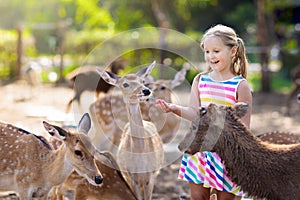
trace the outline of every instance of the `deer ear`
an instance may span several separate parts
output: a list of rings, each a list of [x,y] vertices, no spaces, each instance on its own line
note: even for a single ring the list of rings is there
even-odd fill
[[[45,121],[43,121],[43,123],[44,127],[53,138],[61,141],[65,139],[67,135],[67,132],[63,129],[57,126],[53,125],[50,124]]]
[[[85,113],[82,117],[80,121],[79,120],[78,128],[77,128],[79,132],[82,132],[86,134],[88,133],[91,127],[91,119],[88,113]]]
[[[249,107],[248,103],[239,102],[235,104],[234,103],[233,109],[234,107],[235,115],[240,118],[241,118],[246,115],[247,112]]]
[[[139,77],[146,78],[149,74],[150,76],[150,74],[155,66],[156,62],[155,60],[153,63],[152,63],[148,66],[140,70],[137,74]]]
[[[171,89],[175,88],[176,87],[182,83],[185,79],[186,74],[187,70],[188,69],[184,67],[179,71],[177,72],[174,78],[171,82]]]
[[[120,77],[113,73],[106,71],[101,70],[100,68],[96,68],[97,71],[103,80],[110,84],[115,86],[117,82]]]

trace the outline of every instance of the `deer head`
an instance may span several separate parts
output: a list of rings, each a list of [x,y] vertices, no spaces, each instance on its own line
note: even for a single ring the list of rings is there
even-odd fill
[[[98,68],[97,70],[100,75],[106,82],[119,88],[122,92],[124,98],[124,102],[128,104],[129,100],[132,102],[136,100],[141,101],[148,99],[152,93],[148,88],[144,86],[144,80],[148,77],[155,65],[155,61],[150,65],[140,70],[139,72],[135,74],[131,74],[120,77],[117,75],[113,73],[106,71],[102,71]],[[143,87],[142,89],[140,88]]]
[[[96,149],[87,135],[91,127],[91,119],[87,113],[83,115],[83,116],[79,122],[77,129],[78,129],[78,133],[72,134],[65,130],[57,126],[48,123],[44,121],[43,124],[45,128],[48,132],[54,139],[58,140],[64,144],[68,147],[67,152],[67,156],[71,163],[74,167],[78,174],[86,178],[91,184],[96,185],[101,184],[103,180],[102,176],[95,176],[95,172],[99,171],[95,165],[94,160],[94,156],[96,152]]]
[[[193,154],[200,151],[206,151],[211,150],[219,138],[222,133],[223,129],[226,128],[225,123],[228,123],[228,119],[236,121],[238,120],[246,114],[248,109],[248,104],[244,103],[238,103],[232,106],[218,106],[215,104],[209,104],[207,108],[203,107],[199,108],[198,117],[194,120],[193,120],[189,131],[183,141],[179,145],[178,147],[180,151],[185,151],[186,153]]]

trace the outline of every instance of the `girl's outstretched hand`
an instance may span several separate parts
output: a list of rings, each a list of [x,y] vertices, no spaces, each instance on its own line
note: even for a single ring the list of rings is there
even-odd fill
[[[158,107],[161,111],[166,113],[170,112],[174,112],[176,109],[176,105],[171,103],[167,103],[167,102],[161,99],[157,99],[156,102],[156,107]]]

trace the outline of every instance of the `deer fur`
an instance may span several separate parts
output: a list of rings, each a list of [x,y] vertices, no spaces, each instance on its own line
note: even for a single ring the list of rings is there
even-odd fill
[[[51,137],[63,142],[59,149],[54,149],[44,137],[36,135],[12,125],[2,122],[0,124],[0,156],[1,160],[0,171],[0,191],[14,191],[18,193],[20,200],[28,200],[34,197],[46,200],[49,192],[52,187],[61,183],[67,178],[74,169],[90,183],[95,186],[102,184],[103,178],[94,162],[94,155],[96,150],[87,135],[90,128],[91,122],[89,117],[86,113],[80,121],[78,127],[78,132],[74,133],[68,132],[60,127],[43,122],[45,128]]]
[[[105,71],[99,71],[100,76],[109,83],[117,87],[121,90],[126,107],[129,122],[125,126],[122,135],[119,147],[118,146],[117,159],[118,163],[125,179],[131,187],[139,200],[151,200],[155,179],[161,167],[164,160],[164,154],[162,141],[154,124],[148,121],[143,120],[140,109],[140,101],[144,101],[150,97],[152,92],[149,88],[145,87],[143,83],[146,78],[151,72],[155,64],[155,62],[150,65],[142,69],[137,74],[130,74],[120,77],[115,74]]]
[[[92,185],[75,171],[60,185],[53,189],[50,200],[63,200],[64,193],[68,190],[74,190],[74,200],[98,199],[105,200],[124,200],[122,199],[131,200],[137,200],[136,196],[128,184],[123,177],[118,165],[114,157],[110,152],[106,151],[101,152],[97,151],[95,155],[95,161],[98,168],[101,172],[103,176],[104,180],[101,187]]]
[[[88,91],[92,91],[96,92],[96,98],[98,98],[99,94],[102,93],[106,93],[111,89],[112,85],[109,84],[99,77],[99,75],[96,70],[96,67],[82,67],[84,68],[79,68],[67,75],[67,79],[69,83],[70,88],[73,88],[75,94],[74,95],[72,99],[68,102],[67,107],[67,113],[70,109],[71,104],[75,101],[77,101],[80,106],[80,98],[83,92]],[[109,67],[110,71],[116,74],[121,70],[125,69],[124,60],[122,59],[118,59],[114,61],[113,61]]]
[[[217,153],[224,162],[229,175],[234,182],[241,186],[243,190],[253,197],[264,198],[271,200],[285,200],[289,199],[300,200],[300,144],[282,145],[272,144],[268,142],[264,142],[252,134],[248,128],[244,125],[240,119],[247,111],[248,105],[244,103],[238,103],[231,107],[219,106],[211,104],[206,108],[200,108],[198,117],[192,123],[190,130],[186,136],[185,140],[179,144],[179,149],[189,154],[193,154],[199,151],[213,151]]]
[[[262,133],[258,135],[255,135],[263,141],[272,143],[277,144],[295,144],[300,143],[300,134],[284,131],[271,131],[273,132],[268,132]]]
[[[113,147],[117,148],[119,144],[123,128],[128,121],[127,113],[125,104],[123,100],[123,95],[120,93],[111,93],[103,96],[90,105],[89,109],[94,126],[91,136],[94,143],[98,148],[113,150]],[[140,107],[143,119],[144,120],[154,123],[162,139],[163,143],[168,143],[173,139],[177,132],[179,127],[180,121],[179,117],[176,116],[171,113],[162,113],[155,105],[155,101],[149,101],[147,102],[140,102]],[[160,79],[155,81],[146,81],[146,85],[152,90],[154,99],[163,99],[168,102],[172,102],[172,90],[183,82],[185,79],[187,68],[183,67],[180,71],[177,72],[173,79],[167,80]]]

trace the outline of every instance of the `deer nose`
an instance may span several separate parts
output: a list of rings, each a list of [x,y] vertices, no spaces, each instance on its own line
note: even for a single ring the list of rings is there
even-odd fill
[[[104,178],[100,176],[95,176],[95,183],[97,184],[101,184],[103,182]]]
[[[149,96],[151,93],[152,92],[148,89],[143,89],[142,92],[145,96]]]

